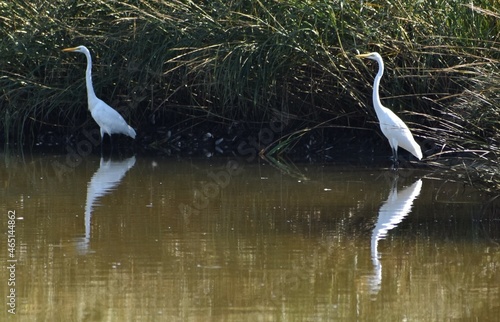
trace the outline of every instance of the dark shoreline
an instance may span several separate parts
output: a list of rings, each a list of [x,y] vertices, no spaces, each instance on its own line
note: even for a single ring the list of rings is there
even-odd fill
[[[177,156],[208,157],[237,155],[244,158],[255,157],[266,152],[271,147],[286,139],[291,133],[277,133],[269,131],[267,127],[260,129],[254,129],[246,128],[240,124],[229,127],[215,126],[211,128],[208,126],[192,127],[188,129],[161,127],[151,129],[145,133],[138,129],[135,141],[123,135],[113,135],[112,140],[105,134],[103,144],[104,152],[111,149],[127,153],[136,153],[155,156]],[[387,141],[381,134],[375,133],[376,129],[355,130],[337,129],[326,127],[308,130],[299,138],[277,153],[269,154],[273,157],[283,157],[300,162],[322,162],[339,159],[358,159],[380,157],[389,159],[391,151]],[[100,154],[101,148],[101,140],[98,127],[83,130],[73,134],[60,134],[49,131],[37,135],[33,145],[8,144],[11,150],[21,149],[36,151],[45,151],[57,153],[65,153],[68,149],[73,150],[81,149],[86,151],[91,150],[91,154]],[[405,159],[409,158],[409,154],[400,148],[399,154]]]

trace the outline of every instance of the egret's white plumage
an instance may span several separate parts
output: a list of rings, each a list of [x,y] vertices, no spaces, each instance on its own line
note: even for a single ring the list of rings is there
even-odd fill
[[[92,59],[89,51],[85,46],[71,47],[62,50],[66,52],[79,52],[85,54],[87,59],[86,80],[86,84],[88,100],[88,107],[93,118],[100,127],[101,140],[106,132],[110,136],[113,134],[123,134],[135,139],[136,133],[134,129],[130,127],[119,113],[107,104],[96,96],[93,88],[91,72],[92,66]]]
[[[379,69],[374,81],[373,88],[373,103],[376,114],[379,121],[382,132],[388,140],[392,149],[394,158],[394,162],[397,162],[397,152],[398,146],[406,150],[412,154],[418,159],[421,160],[423,156],[421,149],[414,139],[413,136],[408,127],[395,113],[381,104],[379,93],[380,80],[384,71],[384,65],[382,57],[376,51],[371,53],[356,55],[359,58],[366,58],[377,61]]]

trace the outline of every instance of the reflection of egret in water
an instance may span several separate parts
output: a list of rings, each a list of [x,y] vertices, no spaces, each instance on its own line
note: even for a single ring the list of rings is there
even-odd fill
[[[422,185],[421,179],[399,192],[397,190],[397,178],[395,178],[393,184],[391,191],[387,200],[382,206],[379,211],[378,220],[372,233],[371,242],[371,256],[374,267],[374,275],[370,283],[372,292],[376,293],[379,291],[382,280],[382,266],[380,262],[380,256],[378,252],[378,244],[379,240],[384,239],[389,231],[398,225],[410,212],[414,200],[420,193]]]
[[[80,251],[84,253],[87,252],[91,234],[91,219],[93,207],[95,204],[98,198],[113,190],[120,182],[128,170],[132,168],[136,161],[135,156],[134,156],[122,161],[115,161],[109,160],[105,162],[101,157],[99,169],[95,172],[90,181],[87,188],[87,194],[85,210],[85,237],[77,243]]]

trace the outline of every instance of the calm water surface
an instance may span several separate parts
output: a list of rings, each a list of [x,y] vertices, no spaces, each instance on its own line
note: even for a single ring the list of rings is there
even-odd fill
[[[436,175],[421,170],[401,169],[398,175],[388,170],[360,166],[299,164],[282,169],[267,163],[249,163],[236,159],[200,160],[135,156],[102,160],[97,155],[71,161],[64,155],[19,156],[2,154],[0,162],[0,226],[2,233],[0,287],[3,303],[0,320],[43,321],[497,321],[500,316],[500,240],[499,205],[480,193],[461,184],[442,180]],[[7,243],[10,227],[15,229],[15,250]],[[8,313],[14,303],[16,316]]]

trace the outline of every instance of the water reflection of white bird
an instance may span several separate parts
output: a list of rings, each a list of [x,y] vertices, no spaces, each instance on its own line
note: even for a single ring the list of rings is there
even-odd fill
[[[85,236],[83,240],[79,242],[78,248],[84,253],[88,250],[88,245],[91,235],[91,219],[93,207],[98,199],[116,188],[128,170],[134,166],[136,161],[135,156],[121,161],[113,161],[111,160],[105,161],[101,157],[99,169],[94,174],[88,184],[85,211]]]
[[[420,193],[422,185],[421,179],[418,180],[410,186],[404,189],[398,193],[396,183],[398,178],[395,178],[391,191],[387,200],[380,209],[377,221],[371,237],[371,256],[374,267],[374,276],[370,283],[372,292],[376,293],[379,291],[382,280],[382,266],[380,262],[380,255],[378,252],[378,242],[386,237],[388,231],[395,227],[410,213],[413,202]]]

